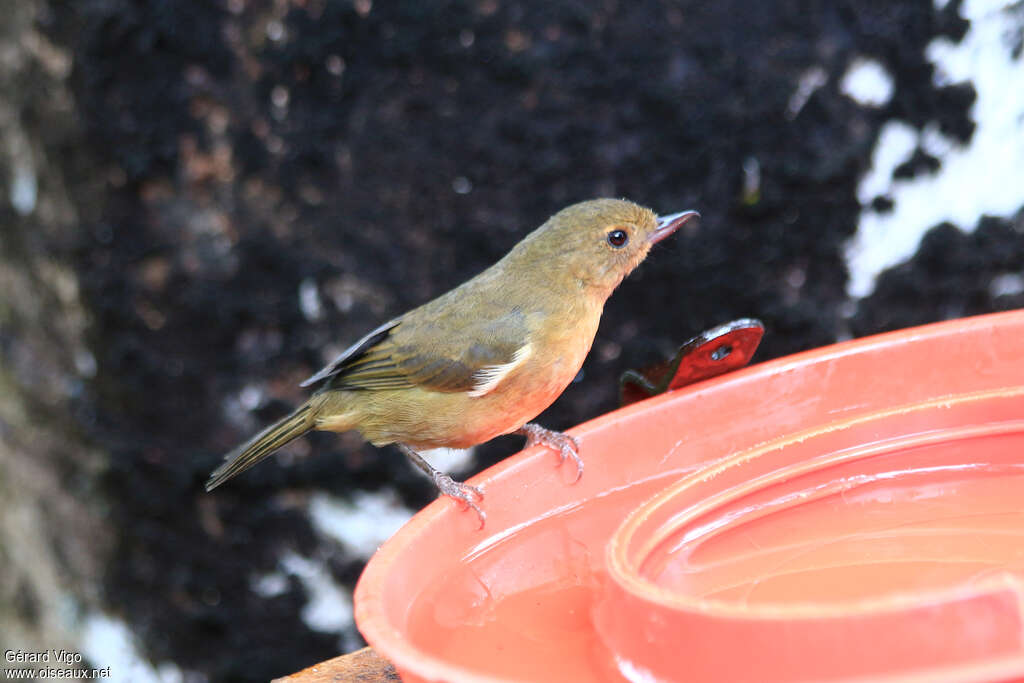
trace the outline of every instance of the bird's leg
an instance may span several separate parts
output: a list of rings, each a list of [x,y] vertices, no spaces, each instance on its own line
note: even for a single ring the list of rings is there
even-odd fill
[[[527,439],[526,448],[539,444],[543,445],[557,452],[560,458],[560,464],[564,462],[567,457],[572,459],[577,469],[577,475],[573,483],[579,480],[583,472],[584,464],[579,454],[579,443],[576,438],[568,434],[548,429],[534,423],[527,423],[518,429],[515,433],[525,435]]]
[[[483,528],[487,516],[480,507],[474,501],[474,497],[481,500],[484,496],[483,491],[478,487],[456,481],[446,474],[435,468],[413,449],[403,444],[397,445],[415,466],[429,476],[441,494],[446,495],[459,501],[476,512],[480,521],[480,528]]]

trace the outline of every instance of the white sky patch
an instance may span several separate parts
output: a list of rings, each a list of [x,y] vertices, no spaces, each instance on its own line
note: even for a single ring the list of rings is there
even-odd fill
[[[879,107],[888,103],[892,96],[894,88],[893,78],[885,68],[877,61],[865,58],[857,58],[850,65],[840,82],[840,88],[842,92],[862,105]]]
[[[311,497],[308,510],[312,524],[320,535],[334,540],[359,557],[368,558],[374,554],[379,547],[413,516],[414,511],[403,505],[392,491],[355,492],[349,500],[323,493],[317,493]],[[421,455],[437,469],[449,473],[469,467],[473,460],[473,449],[456,449],[441,448],[422,451]],[[258,584],[254,583],[253,587],[259,593]],[[264,580],[257,577],[256,582]]]
[[[803,72],[799,79],[797,88],[791,97],[787,105],[787,115],[789,119],[794,119],[804,107],[814,92],[826,84],[829,79],[826,70],[820,66],[814,66]]]
[[[322,493],[315,494],[310,500],[309,511],[314,528],[324,536],[334,539],[362,558],[369,558],[386,539],[411,518],[413,512],[401,504],[393,492],[356,492],[350,501]]]
[[[431,463],[436,468],[448,473],[465,468],[471,465],[473,461],[473,448],[465,449],[438,448],[421,452],[421,455]]]
[[[336,583],[323,564],[290,552],[282,557],[280,562],[284,571],[300,580],[307,592],[308,601],[301,611],[301,619],[311,630],[329,633],[340,633],[352,626],[353,607],[351,597],[348,592]]]
[[[172,664],[166,663],[155,666],[143,658],[137,649],[130,628],[122,621],[103,614],[96,613],[87,617],[84,622],[81,652],[91,665],[98,668],[110,667],[111,677],[103,679],[109,683],[182,683],[185,679],[183,672]],[[207,680],[203,675],[190,671],[188,681]]]
[[[288,588],[288,577],[282,572],[273,572],[258,576],[253,576],[250,581],[250,586],[252,590],[262,597],[269,598],[275,597],[284,594]]]
[[[318,288],[316,282],[310,278],[306,278],[301,281],[299,289],[299,297],[300,309],[307,320],[312,321],[319,320],[323,314],[323,310]]]
[[[891,122],[884,127],[874,154],[873,168],[862,178],[857,196],[864,205],[880,194],[893,199],[893,211],[882,215],[866,207],[862,212],[857,232],[846,246],[846,258],[850,273],[848,292],[853,298],[870,294],[878,273],[913,256],[925,231],[946,220],[966,230],[972,230],[981,214],[1010,216],[1024,204],[1024,61],[1013,59],[1006,36],[1019,27],[1019,20],[1005,9],[1010,4],[1004,0],[967,0],[960,10],[972,25],[959,45],[940,38],[928,45],[928,56],[936,65],[936,85],[970,81],[978,94],[970,113],[977,127],[967,148],[948,140],[932,127],[919,133],[901,123]],[[892,168],[906,160],[917,143],[942,162],[938,172],[906,180],[892,180]]]
[[[32,213],[36,206],[38,191],[38,184],[34,168],[25,163],[17,163],[13,169],[13,177],[10,192],[10,202],[17,213],[24,216]]]
[[[888,193],[893,185],[892,174],[896,167],[910,157],[918,141],[918,131],[907,124],[899,121],[892,121],[885,124],[880,131],[878,140],[873,152],[871,170],[862,178],[857,190],[858,200],[864,205],[869,204],[875,197]]]
[[[1024,277],[1016,273],[1005,273],[994,277],[990,283],[989,289],[990,293],[993,297],[1004,296],[1012,296],[1024,293]]]

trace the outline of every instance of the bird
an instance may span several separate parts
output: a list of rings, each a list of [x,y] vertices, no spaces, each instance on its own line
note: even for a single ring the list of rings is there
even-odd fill
[[[433,481],[439,492],[476,511],[482,529],[485,519],[482,489],[458,481],[433,467],[421,453],[433,448],[468,448],[504,434],[524,434],[527,446],[541,444],[555,451],[561,464],[572,459],[578,480],[584,469],[579,443],[573,436],[543,427],[531,421],[556,400],[577,375],[593,343],[605,303],[621,281],[643,261],[653,245],[700,215],[693,210],[663,216],[625,199],[600,198],[576,203],[560,210],[516,244],[501,260],[452,290],[373,329],[300,385],[320,387],[298,408],[230,452],[204,485],[209,492],[311,430],[342,432],[355,430],[376,447],[394,444]]]

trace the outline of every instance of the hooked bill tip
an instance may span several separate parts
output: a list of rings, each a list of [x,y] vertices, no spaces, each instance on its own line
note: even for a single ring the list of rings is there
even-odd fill
[[[679,228],[690,221],[700,219],[700,214],[696,211],[691,210],[657,217],[657,229],[651,234],[651,243],[657,242],[673,233]]]

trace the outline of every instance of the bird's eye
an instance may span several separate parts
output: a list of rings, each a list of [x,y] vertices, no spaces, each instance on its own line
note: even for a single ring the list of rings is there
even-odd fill
[[[607,235],[607,241],[612,247],[619,248],[625,246],[628,241],[629,237],[626,231],[619,229],[611,230]]]

